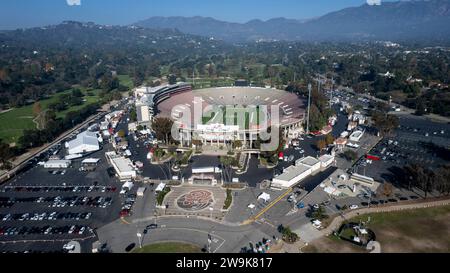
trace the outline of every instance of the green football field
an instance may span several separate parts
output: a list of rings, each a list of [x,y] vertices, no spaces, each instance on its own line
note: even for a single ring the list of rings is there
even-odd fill
[[[222,124],[230,126],[238,125],[240,129],[247,129],[254,128],[260,124],[264,123],[266,121],[267,117],[259,107],[242,107],[244,106],[228,107],[216,106],[213,110],[209,111],[203,115],[203,124]]]

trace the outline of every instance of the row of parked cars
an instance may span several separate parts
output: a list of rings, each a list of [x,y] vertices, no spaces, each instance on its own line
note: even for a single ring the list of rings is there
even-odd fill
[[[44,212],[42,213],[27,213],[11,214],[11,213],[4,215],[0,215],[0,220],[4,222],[11,221],[46,221],[67,220],[89,220],[93,214],[91,212],[77,213],[73,213],[69,212],[65,213],[59,212]]]
[[[84,206],[105,208],[111,205],[113,200],[112,197],[106,197],[98,196],[94,197],[80,196],[76,196],[66,197],[58,196],[56,197],[37,197],[15,198],[0,198],[0,207],[4,207],[8,208],[17,203],[51,203],[47,206],[55,208],[55,207],[62,208],[67,206],[71,207],[78,206]]]
[[[60,227],[55,227],[49,225],[42,227],[25,227],[27,226],[19,227],[0,227],[0,236],[6,236],[29,235],[58,235],[56,234],[62,235],[66,234],[73,235],[82,235],[86,233],[91,233],[94,231],[90,227],[81,225],[64,226]]]
[[[94,185],[90,186],[79,186],[73,185],[71,186],[6,186],[1,189],[0,188],[0,192],[9,192],[13,191],[20,192],[53,192],[51,191],[60,192],[103,192],[101,193],[110,192],[115,192],[118,188],[111,186],[98,186]]]
[[[133,206],[136,200],[136,194],[127,194],[122,204],[122,207],[120,213],[120,217],[126,217],[131,215]]]
[[[52,204],[49,205],[49,207],[63,207],[61,208],[68,206],[72,207],[77,206],[85,206],[94,207],[105,208],[111,205],[112,203],[112,198],[110,197],[103,197],[99,196],[95,197],[86,197],[88,196],[82,197],[81,196],[75,197],[61,197],[59,196],[54,198]]]

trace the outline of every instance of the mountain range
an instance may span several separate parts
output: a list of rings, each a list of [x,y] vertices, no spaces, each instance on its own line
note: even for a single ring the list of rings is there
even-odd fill
[[[450,40],[450,0],[418,0],[414,1],[384,2],[380,5],[371,5],[365,4],[361,6],[348,8],[327,14],[320,17],[308,20],[301,20],[281,18],[276,18],[265,21],[255,19],[245,23],[236,23],[221,21],[208,17],[154,17],[138,22],[134,25],[148,28],[161,29],[176,29],[184,33],[212,37],[230,42],[243,42],[265,40],[310,41],[334,41],[367,40],[418,41],[433,41],[437,42]]]

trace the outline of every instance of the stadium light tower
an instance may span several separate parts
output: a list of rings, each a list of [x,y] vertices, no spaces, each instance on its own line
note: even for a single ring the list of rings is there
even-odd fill
[[[309,127],[310,129],[310,114],[311,98],[311,88],[312,88],[311,84],[308,84],[308,93],[309,91],[308,100],[308,104],[307,121],[307,126],[306,131],[307,129],[307,134],[311,133],[310,132]]]
[[[334,85],[334,78],[333,76],[331,80],[331,84],[330,99],[330,109],[332,106],[333,97]]]

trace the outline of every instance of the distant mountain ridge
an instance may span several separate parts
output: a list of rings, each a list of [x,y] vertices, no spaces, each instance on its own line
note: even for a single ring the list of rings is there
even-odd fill
[[[427,39],[440,40],[450,40],[450,0],[421,0],[417,1],[384,2],[379,6],[372,6],[365,4],[361,6],[349,8],[327,14],[318,18],[307,20],[301,20],[281,18],[276,18],[265,21],[255,19],[245,23],[234,23],[217,20],[210,17],[153,17],[136,23],[137,26],[159,29],[176,29],[185,33],[215,38],[233,42],[240,42],[260,40],[320,41],[327,40],[423,40]]]

